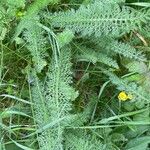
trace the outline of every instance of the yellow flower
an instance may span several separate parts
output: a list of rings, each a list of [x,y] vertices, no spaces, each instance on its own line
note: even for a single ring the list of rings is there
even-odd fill
[[[118,98],[119,100],[124,101],[133,99],[133,95],[131,94],[127,94],[127,93],[123,91],[119,93]]]
[[[131,99],[129,100],[133,99],[133,95],[131,94],[127,94],[127,93],[123,91],[119,93],[118,98],[118,99],[122,101],[127,101],[125,100]]]
[[[18,11],[16,14],[17,15],[15,16],[19,18],[24,16],[25,14],[25,12]]]
[[[119,93],[118,98],[118,99],[122,101],[126,101],[128,99],[128,95],[123,91]]]

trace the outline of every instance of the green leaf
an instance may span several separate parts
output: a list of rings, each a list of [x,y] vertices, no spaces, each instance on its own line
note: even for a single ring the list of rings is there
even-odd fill
[[[3,118],[6,118],[11,116],[12,115],[19,115],[27,117],[32,117],[28,115],[23,112],[12,110],[7,110],[5,111],[1,114],[2,119]]]
[[[128,142],[125,148],[127,150],[146,150],[148,145],[150,142],[150,136],[144,136],[146,137],[142,137],[136,138]]]
[[[59,45],[60,48],[70,43],[74,36],[73,32],[72,32],[69,30],[64,30],[63,32],[57,35],[57,37]]]
[[[17,144],[12,143],[10,144],[5,145],[5,149],[7,150],[11,150],[9,149],[14,150],[21,150],[23,149],[17,146],[15,145]]]
[[[150,3],[142,2],[139,2],[135,3],[130,3],[127,5],[132,5],[144,7],[150,7]]]
[[[32,149],[21,144],[13,140],[12,140],[14,144],[17,144],[15,145],[23,149],[24,150],[35,150],[33,149]]]
[[[30,102],[25,100],[12,95],[5,94],[1,94],[3,95],[0,95],[2,97],[9,98],[13,100],[14,100],[25,103],[26,104],[34,104]]]
[[[142,23],[148,21],[149,19],[149,12],[147,11],[137,11],[134,9],[126,6],[122,7],[120,7],[117,3],[115,4],[103,1],[97,1],[87,6],[85,6],[81,5],[81,6],[77,11],[72,9],[72,10],[65,12],[60,12],[52,14],[51,15],[47,14],[50,25],[54,27],[67,28],[84,36],[89,36],[93,35],[97,37],[109,35],[110,37],[119,36],[132,30],[137,30],[141,28]]]

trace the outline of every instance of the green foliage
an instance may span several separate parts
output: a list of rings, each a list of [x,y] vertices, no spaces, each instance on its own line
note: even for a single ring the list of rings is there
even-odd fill
[[[100,140],[98,140],[96,136],[88,134],[88,133],[80,131],[80,130],[77,131],[81,133],[80,134],[74,135],[71,133],[70,133],[66,136],[66,140],[67,142],[65,144],[65,149],[67,150],[71,149],[76,150],[85,150],[89,149],[90,150],[100,150],[98,149],[104,150],[105,148],[104,149],[103,145]]]
[[[113,67],[117,69],[119,68],[117,62],[110,57],[105,54],[101,53],[102,52],[95,51],[91,49],[83,47],[79,48],[82,49],[81,55],[80,53],[77,57],[78,61],[84,61],[91,62],[95,64],[95,63],[100,62],[107,65],[111,67]]]
[[[103,69],[103,73],[104,73],[109,76],[110,81],[115,85],[116,85],[118,90],[123,91],[125,91],[131,94],[133,94],[133,99],[136,100],[144,100],[144,101],[149,103],[149,98],[148,100],[149,94],[148,92],[147,94],[147,92],[143,87],[139,85],[135,82],[131,82],[127,80],[129,79],[120,79],[119,77],[112,73],[108,71],[104,70]]]
[[[146,61],[146,58],[142,55],[140,51],[139,52],[133,47],[128,44],[123,43],[115,41],[113,42],[108,46],[110,46],[110,50],[114,51],[116,53],[123,55],[123,56],[128,58],[133,59],[140,61]]]
[[[7,14],[4,14],[8,17],[15,17],[16,13],[18,10],[19,9],[23,9],[25,6],[25,0],[13,0],[15,1],[8,0],[4,1],[6,0],[3,0],[0,2],[2,7],[7,10],[6,11],[5,13]]]
[[[96,49],[98,49],[102,51],[102,52],[108,54],[106,55],[111,55],[113,56],[118,54],[127,58],[139,61],[139,62],[146,61],[146,57],[142,53],[141,51],[136,49],[133,45],[131,45],[128,43],[121,42],[112,38],[106,37],[99,37],[101,38],[92,39],[91,42],[95,44],[93,45],[96,45]]]
[[[49,3],[54,4],[59,2],[59,0],[35,0],[33,4],[30,5],[30,7],[28,7],[26,16],[24,17],[27,19],[29,19],[35,15],[42,9],[48,5]]]
[[[132,30],[137,30],[141,28],[142,24],[143,23],[149,20],[149,11],[137,11],[132,8],[124,6],[121,9],[119,5],[99,1],[94,3],[87,6],[82,6],[76,11],[72,9],[72,10],[65,12],[63,12],[55,13],[48,17],[51,26],[54,27],[58,27],[71,29],[72,31],[80,33],[85,36],[88,35],[88,36],[93,35],[97,37],[107,35],[114,36],[118,36],[123,34]]]
[[[37,72],[41,72],[42,70],[47,64],[46,60],[44,60],[44,58],[46,55],[46,40],[44,36],[44,32],[42,30],[36,23],[32,22],[27,26],[31,29],[29,31],[29,29],[25,31],[24,36],[27,42],[27,47],[31,54],[33,63],[34,63],[35,68]]]
[[[74,35],[70,30],[66,30],[61,33],[57,35],[57,38],[59,45],[60,48],[70,43],[72,40],[74,36]]]
[[[71,101],[72,101],[76,98],[78,94],[75,91],[70,85],[71,81],[71,74],[70,69],[71,65],[70,61],[71,55],[70,50],[67,48],[61,50],[58,60],[57,65],[54,58],[52,59],[51,64],[49,70],[47,74],[47,79],[45,85],[41,85],[38,78],[36,76],[35,79],[35,84],[32,88],[33,101],[35,106],[35,113],[35,118],[39,129],[42,128],[50,122],[55,122],[58,124],[55,124],[49,129],[38,136],[39,145],[41,150],[54,149],[59,149],[57,150],[63,149],[63,144],[62,146],[63,139],[62,135],[64,126],[63,124],[66,124],[69,113],[68,113],[71,109]],[[57,123],[58,120],[60,120],[60,122]]]
[[[140,150],[141,149],[146,150],[147,148],[148,142],[149,144],[150,137],[148,136],[149,137],[144,136],[146,137],[135,138],[137,139],[132,140],[127,144],[126,149],[129,150]]]
[[[31,1],[25,0],[0,0],[0,7],[0,98],[0,150],[32,150],[34,149],[43,150],[126,150],[143,149],[148,150],[150,141],[150,113],[149,109],[150,99],[150,56],[149,52],[150,38],[150,11],[148,1],[138,2],[135,0],[81,0],[77,1],[73,0],[35,0]]]
[[[19,9],[23,9],[25,6],[25,0],[18,0],[20,1],[16,0],[13,1],[9,0],[3,0],[1,1],[0,2],[0,40],[4,40],[6,35],[9,31],[11,27],[10,26],[10,22],[13,21],[13,20],[16,16],[16,14],[18,10]]]
[[[23,17],[17,27],[16,32],[14,38],[14,39],[18,37],[23,30],[23,29],[27,28],[28,29],[31,27],[29,26],[28,28],[28,23],[30,26],[30,20],[33,20],[34,22],[34,17],[38,14],[40,10],[47,6],[49,3],[54,4],[58,2],[60,0],[36,0],[34,3],[29,6],[24,17]]]

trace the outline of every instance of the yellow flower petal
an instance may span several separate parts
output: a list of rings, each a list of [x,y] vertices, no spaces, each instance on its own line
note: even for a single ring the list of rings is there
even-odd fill
[[[125,101],[129,98],[127,94],[123,91],[119,93],[118,98],[119,100],[124,101]]]

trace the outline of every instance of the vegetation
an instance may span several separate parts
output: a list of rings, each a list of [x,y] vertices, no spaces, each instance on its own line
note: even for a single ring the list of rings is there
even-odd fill
[[[138,1],[134,0],[51,0],[1,0],[0,3],[0,103],[0,150],[150,150],[150,5],[149,0]]]

